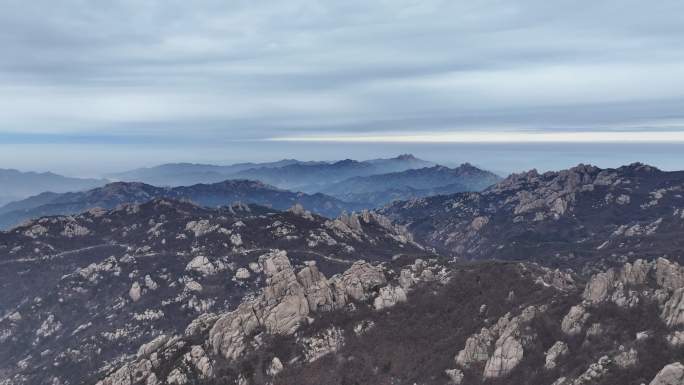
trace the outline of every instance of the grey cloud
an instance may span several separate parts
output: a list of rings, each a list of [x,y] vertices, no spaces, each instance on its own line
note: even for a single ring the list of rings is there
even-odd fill
[[[494,128],[507,126],[561,129],[565,126],[635,125],[642,121],[681,118],[678,105],[684,97],[684,5],[679,1],[642,2],[633,0],[585,1],[436,1],[327,1],[297,0],[260,2],[248,1],[142,1],[124,0],[104,2],[35,0],[31,1],[6,0],[0,13],[0,98],[7,108],[0,109],[0,131],[86,132],[107,134],[132,132],[164,135],[254,139],[316,131],[443,130],[470,127]]]

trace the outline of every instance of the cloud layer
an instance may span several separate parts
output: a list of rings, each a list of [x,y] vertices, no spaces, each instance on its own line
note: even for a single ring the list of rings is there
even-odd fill
[[[52,135],[64,141],[102,138],[101,143],[184,143],[365,134],[385,135],[389,132],[407,135],[439,132],[518,130],[569,131],[627,129],[644,131],[681,130],[684,119],[684,2],[673,0],[653,2],[630,0],[583,1],[503,0],[442,1],[434,0],[316,1],[310,0],[238,1],[200,0],[196,1],[116,0],[107,2],[30,0],[5,0],[0,15],[0,136],[8,143]]]

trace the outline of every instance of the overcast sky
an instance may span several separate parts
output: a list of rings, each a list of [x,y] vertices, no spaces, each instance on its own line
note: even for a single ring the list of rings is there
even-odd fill
[[[0,166],[37,169],[92,170],[171,161],[221,161],[275,159],[302,150],[301,159],[338,155],[307,150],[306,143],[332,142],[351,149],[349,142],[462,142],[478,138],[477,142],[566,141],[584,132],[594,132],[580,141],[684,141],[684,2],[678,0],[537,1],[373,0],[170,1],[0,0]]]

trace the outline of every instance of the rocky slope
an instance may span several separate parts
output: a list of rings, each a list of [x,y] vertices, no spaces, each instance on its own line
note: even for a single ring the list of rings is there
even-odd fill
[[[270,278],[271,265],[264,265],[264,259],[286,255],[291,266],[310,267],[312,281],[319,273],[332,276],[354,267],[353,262],[360,258],[375,262],[388,260],[403,255],[422,255],[423,251],[402,228],[394,226],[383,217],[370,213],[347,215],[331,220],[314,215],[297,205],[289,212],[280,212],[258,206],[239,205],[217,209],[202,208],[191,203],[157,199],[140,205],[124,205],[112,210],[95,209],[79,215],[48,217],[31,221],[8,232],[0,232],[0,384],[68,384],[93,383],[137,354],[143,355],[169,342],[160,335],[181,335],[192,320],[201,331],[203,323],[216,321],[208,313],[222,313],[235,308],[243,298],[253,298]],[[155,340],[153,344],[139,350],[141,344]]]
[[[297,193],[279,189],[256,181],[242,180],[227,180],[219,183],[176,187],[158,187],[141,183],[128,183],[122,182],[112,183],[100,188],[82,192],[75,192],[60,194],[46,193],[17,202],[12,203],[0,208],[0,229],[11,227],[31,218],[37,218],[42,216],[75,214],[93,208],[113,208],[122,203],[142,203],[155,198],[167,198],[181,200],[189,200],[206,207],[215,207],[239,202],[263,205],[283,210],[297,204],[322,215],[334,217],[345,211],[359,210],[363,205],[344,202],[332,197],[321,194],[312,194]]]
[[[683,377],[684,311],[684,268],[663,258],[651,263],[642,260],[591,277],[586,285],[567,272],[542,268],[535,264],[490,262],[470,264],[448,264],[438,259],[429,260],[402,258],[376,266],[359,260],[342,273],[329,277],[311,262],[295,268],[286,252],[272,252],[257,259],[266,286],[231,310],[220,314],[205,314],[192,321],[182,333],[157,337],[142,345],[137,354],[104,375],[98,385],[151,384],[517,384],[579,385],[584,384],[680,384]]]
[[[396,203],[383,210],[383,214],[407,226],[419,241],[445,254],[468,258],[530,259],[550,263],[582,266],[588,261],[599,264],[606,260],[623,260],[635,255],[655,257],[667,254],[678,259],[684,247],[684,238],[680,237],[684,229],[684,172],[665,172],[639,163],[615,169],[604,169],[583,165],[567,170],[540,174],[535,171],[513,175],[480,193],[464,193],[447,196],[437,196]]]
[[[378,207],[396,200],[405,200],[440,194],[447,194],[468,191],[479,191],[501,180],[498,176],[490,172],[475,167],[467,163],[455,168],[437,166],[419,169],[413,169],[400,172],[352,178],[325,187],[321,192],[349,202],[363,202]]]

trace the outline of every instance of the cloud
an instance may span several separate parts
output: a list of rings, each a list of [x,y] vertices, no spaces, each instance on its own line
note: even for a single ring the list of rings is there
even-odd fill
[[[684,99],[684,2],[672,0],[649,2],[633,0],[582,1],[502,0],[447,1],[443,0],[349,0],[199,1],[121,0],[94,3],[77,0],[6,1],[0,14],[0,104],[0,133],[39,133],[102,136],[104,142],[114,135],[182,141],[189,139],[210,141],[324,136],[361,133],[383,137],[388,133],[411,135],[514,129],[559,130],[601,130],[624,127],[641,127],[642,131],[658,130],[650,123],[684,118],[681,106]]]
[[[280,142],[336,142],[353,143],[357,142],[364,143],[684,143],[684,131],[568,131],[560,132],[538,131],[534,132],[526,131],[499,131],[495,132],[477,131],[460,131],[462,132],[438,133],[413,133],[373,135],[374,134],[355,135],[297,136],[268,138],[267,141]]]

